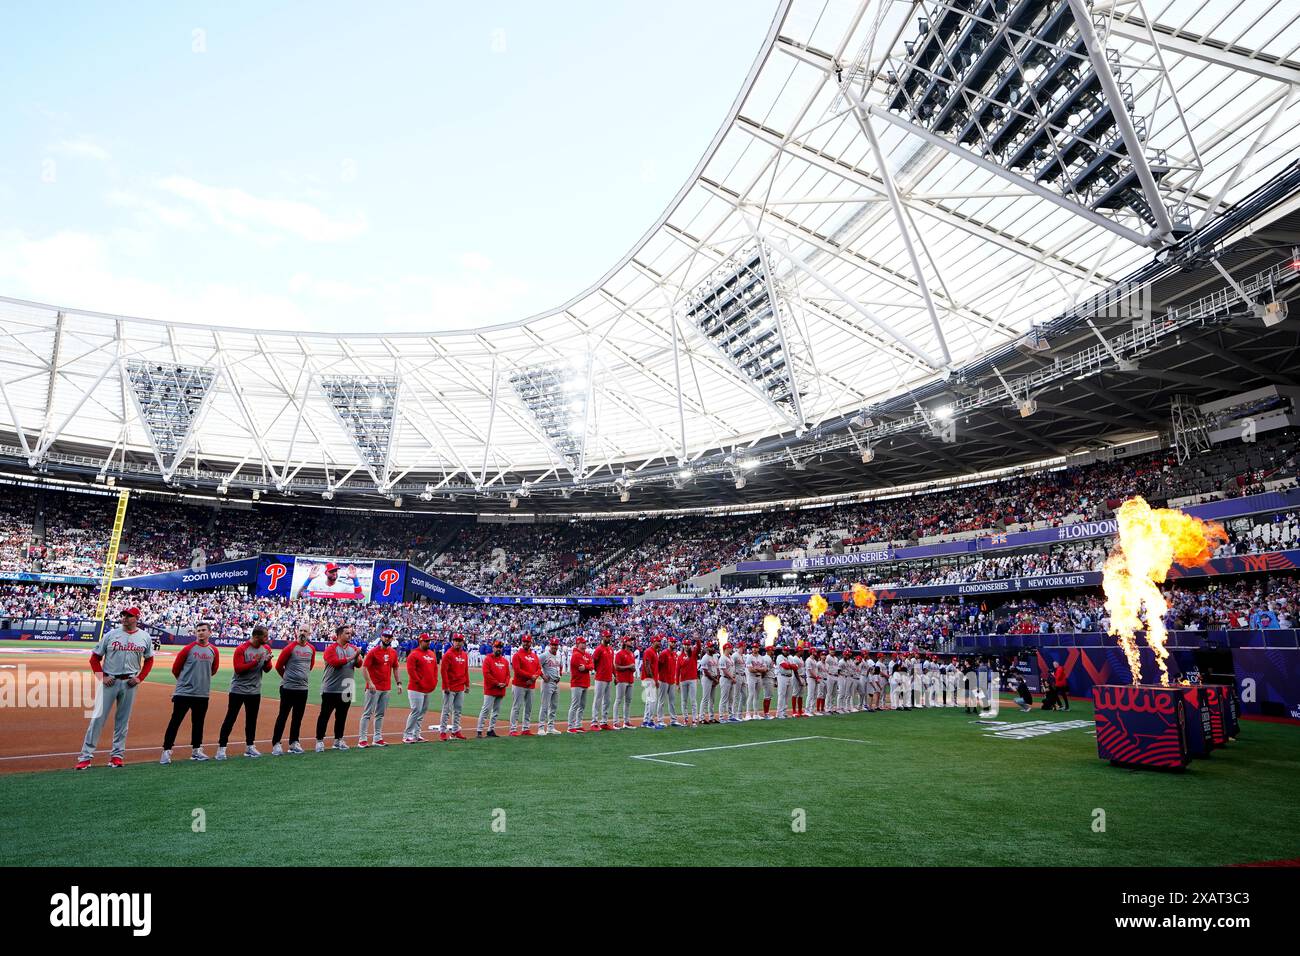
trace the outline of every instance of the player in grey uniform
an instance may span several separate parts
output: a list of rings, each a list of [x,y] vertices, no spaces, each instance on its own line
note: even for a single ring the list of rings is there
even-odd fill
[[[750,651],[745,657],[746,685],[745,701],[746,707],[744,719],[749,720],[761,719],[763,715],[759,711],[759,703],[761,699],[763,676],[767,667],[767,660],[756,645],[750,645]]]
[[[138,628],[139,609],[131,606],[120,613],[121,626],[110,630],[102,635],[90,657],[92,669],[101,674],[102,687],[97,694],[91,718],[76,768],[83,770],[89,768],[109,712],[114,710],[113,736],[109,767],[123,767],[130,716],[137,686],[152,668],[154,652],[150,636]]]
[[[842,712],[849,713],[854,712],[854,696],[856,689],[858,669],[857,663],[852,654],[845,652],[841,662],[841,670],[839,678],[839,698]]]
[[[551,638],[547,647],[538,656],[542,673],[541,699],[538,726],[538,735],[558,734],[556,727],[556,715],[558,707],[558,690],[561,677],[563,660],[559,654],[559,638]]]
[[[729,722],[734,715],[734,692],[736,684],[735,677],[736,672],[730,644],[725,642],[721,648],[721,652],[718,658],[720,697],[718,713],[720,722]]]
[[[837,699],[841,663],[839,657],[839,652],[834,648],[828,648],[823,664],[822,672],[824,692],[824,712],[832,714],[837,713],[838,704]]]
[[[746,657],[742,645],[734,645],[731,652],[732,672],[733,682],[729,722],[740,722],[746,716],[746,704],[745,695],[747,679]]]
[[[172,760],[172,748],[184,716],[189,713],[191,721],[191,760],[202,761],[209,759],[202,748],[204,722],[209,703],[211,679],[219,667],[219,652],[210,644],[211,626],[206,620],[195,627],[195,641],[185,647],[173,662],[173,672],[177,679],[172,698],[173,711],[164,735],[160,765],[169,765]]]
[[[777,699],[777,719],[788,719],[793,693],[793,684],[794,652],[789,648],[782,646],[777,651],[775,661],[776,667]]]
[[[766,662],[766,669],[763,674],[762,682],[763,700],[763,713],[765,719],[775,719],[771,711],[771,704],[775,694],[776,684],[776,667],[775,663],[776,649],[774,645],[765,648],[762,652]]]
[[[697,722],[714,723],[718,722],[719,716],[717,693],[720,677],[720,664],[715,644],[710,643],[706,646],[705,653],[699,660],[699,682],[700,688],[699,701],[695,716]]]
[[[869,701],[870,691],[869,680],[871,668],[870,659],[865,655],[860,653],[855,656],[858,667],[856,695],[859,703],[859,709],[866,712],[869,708]]]

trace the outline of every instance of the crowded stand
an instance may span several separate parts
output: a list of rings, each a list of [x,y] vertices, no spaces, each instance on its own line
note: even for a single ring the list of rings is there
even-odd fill
[[[1018,476],[992,482],[844,504],[726,514],[554,522],[474,522],[464,517],[415,512],[401,514],[269,505],[230,508],[142,494],[131,502],[119,552],[119,576],[145,574],[268,552],[368,556],[404,560],[477,594],[646,594],[678,586],[692,578],[750,557],[799,555],[815,551],[853,552],[888,542],[903,543],[969,533],[1053,526],[1106,515],[1125,498],[1138,493],[1152,501],[1231,497],[1294,485],[1297,435],[1289,429],[1249,445],[1223,446],[1180,467],[1172,450]],[[116,497],[11,485],[0,503],[0,573],[32,572],[96,577],[100,575]],[[965,581],[1099,567],[1105,553],[1093,547],[983,559],[978,565],[897,567],[895,585]],[[1300,539],[1300,517],[1287,513],[1229,522],[1230,539],[1219,556],[1283,549]]]
[[[1056,596],[878,601],[872,608],[834,603],[816,624],[802,603],[755,600],[650,601],[596,611],[567,606],[414,603],[393,605],[357,604],[341,609],[331,602],[288,602],[253,596],[237,588],[204,592],[130,591],[130,601],[141,609],[141,623],[153,634],[185,637],[202,621],[212,622],[214,637],[244,638],[257,624],[267,628],[273,640],[285,639],[303,625],[324,640],[341,621],[350,623],[364,642],[389,629],[403,641],[427,631],[439,642],[461,633],[469,645],[485,646],[498,637],[512,644],[523,634],[558,637],[566,647],[579,635],[596,644],[605,633],[643,641],[655,634],[702,639],[716,636],[721,627],[740,641],[762,640],[764,617],[776,615],[784,638],[818,645],[877,651],[947,650],[960,635],[1013,635],[1106,632],[1110,623],[1101,594],[1074,592]],[[1257,575],[1197,585],[1177,584],[1162,588],[1170,607],[1165,623],[1173,630],[1267,629],[1294,627],[1300,594],[1300,579],[1292,575]],[[0,628],[31,619],[83,620],[93,616],[95,589],[70,585],[0,585]]]

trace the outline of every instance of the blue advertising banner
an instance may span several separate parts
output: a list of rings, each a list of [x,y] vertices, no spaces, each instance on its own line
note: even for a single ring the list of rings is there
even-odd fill
[[[953,555],[1113,536],[1118,533],[1116,519],[1077,522],[1056,527],[1015,533],[991,533],[980,538],[895,548],[882,544],[866,546],[867,550],[841,554],[826,554],[800,558],[765,561],[743,561],[737,563],[737,573],[818,570]],[[1181,509],[1187,513],[1206,520],[1218,520],[1300,507],[1300,490],[1262,494],[1210,502]]]
[[[409,602],[421,598],[446,603],[484,603],[484,599],[416,568],[407,566],[404,600]]]
[[[405,593],[407,564],[403,561],[391,561],[377,560],[374,564],[374,572],[371,599],[372,603],[388,604],[403,602]]]
[[[63,575],[29,572],[17,572],[0,574],[0,581],[23,583],[90,585],[99,583],[99,579],[85,576]]]
[[[578,606],[616,606],[631,605],[634,599],[630,596],[549,596],[495,595],[482,598],[483,602],[496,604],[535,605]]]
[[[166,591],[197,590],[227,586],[245,586],[252,583],[258,566],[258,558],[247,558],[208,565],[202,570],[188,568],[165,572],[116,579],[113,583],[113,588],[124,587]]]
[[[261,554],[259,561],[256,583],[256,594],[260,597],[275,597],[287,601],[290,597],[295,558],[293,555],[277,554]]]

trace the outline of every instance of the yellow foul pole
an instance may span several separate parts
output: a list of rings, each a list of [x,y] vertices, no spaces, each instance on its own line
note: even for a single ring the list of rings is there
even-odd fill
[[[109,544],[106,556],[95,618],[102,626],[106,615],[115,568],[129,497],[129,489],[123,489],[119,491],[117,508]]]

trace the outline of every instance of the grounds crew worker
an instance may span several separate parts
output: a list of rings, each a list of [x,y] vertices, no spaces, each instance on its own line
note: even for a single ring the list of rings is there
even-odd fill
[[[206,620],[195,627],[195,640],[182,649],[173,661],[172,671],[177,680],[172,698],[173,706],[172,714],[165,732],[160,765],[171,764],[173,744],[185,715],[189,713],[191,721],[191,760],[202,761],[209,759],[203,749],[203,729],[210,696],[211,678],[219,668],[219,651],[209,643],[211,626]]]
[[[504,644],[502,640],[498,639],[493,642],[491,654],[485,657],[482,664],[484,698],[477,725],[476,737],[496,737],[495,726],[499,716],[503,699],[510,684],[511,677],[509,661],[503,655]]]
[[[90,656],[90,666],[104,684],[96,696],[96,702],[76,768],[81,771],[89,768],[109,711],[115,706],[112,747],[109,763],[110,768],[123,767],[127,734],[136,688],[152,669],[154,652],[150,636],[137,628],[140,614],[138,607],[128,607],[121,612],[121,626],[105,632]]]

